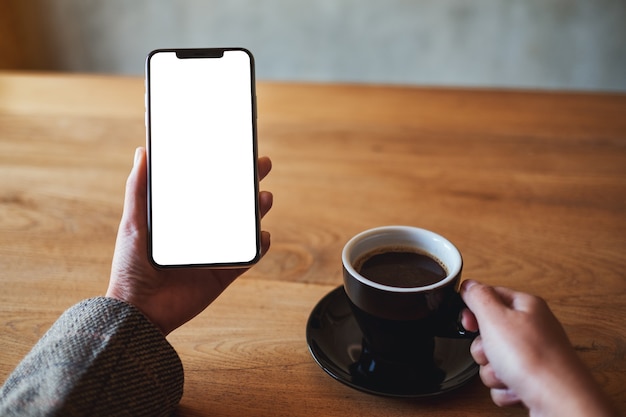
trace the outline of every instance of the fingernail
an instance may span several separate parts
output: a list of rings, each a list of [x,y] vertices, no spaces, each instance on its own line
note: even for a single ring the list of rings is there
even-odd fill
[[[477,282],[473,280],[469,279],[463,282],[461,288],[463,292],[467,291],[472,287],[478,284],[477,283]]]
[[[134,159],[133,165],[136,165],[138,162],[140,158],[140,149],[138,148],[135,150]]]

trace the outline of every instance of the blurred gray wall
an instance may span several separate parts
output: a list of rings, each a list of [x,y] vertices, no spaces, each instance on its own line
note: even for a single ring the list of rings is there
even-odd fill
[[[626,0],[204,0],[14,0],[13,11],[18,31],[16,38],[31,52],[22,60],[28,68],[143,75],[144,56],[152,49],[166,47],[245,46],[256,56],[258,80],[297,80],[464,86],[497,86],[531,88],[626,91]]]

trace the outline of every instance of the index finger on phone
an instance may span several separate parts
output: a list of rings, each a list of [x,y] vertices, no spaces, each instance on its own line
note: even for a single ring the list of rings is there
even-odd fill
[[[258,158],[258,170],[259,180],[263,179],[268,175],[272,168],[272,163],[270,158],[266,156],[263,156]]]

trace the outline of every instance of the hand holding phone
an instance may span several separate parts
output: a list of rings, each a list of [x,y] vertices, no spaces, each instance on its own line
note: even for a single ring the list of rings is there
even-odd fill
[[[122,300],[135,306],[140,310],[166,335],[200,313],[210,304],[236,279],[248,270],[248,266],[237,268],[155,268],[148,255],[147,200],[147,162],[145,148],[138,148],[135,155],[133,168],[126,182],[123,214],[120,223],[115,247],[107,296]],[[259,205],[261,218],[270,210],[273,202],[272,192],[262,190],[259,194]],[[271,160],[267,157],[259,157],[258,162],[258,174],[260,182],[271,170]],[[269,250],[271,237],[269,232],[263,231],[261,235],[262,256]]]

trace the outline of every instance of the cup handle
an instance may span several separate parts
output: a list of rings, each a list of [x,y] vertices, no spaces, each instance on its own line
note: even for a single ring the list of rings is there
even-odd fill
[[[467,308],[467,306],[458,292],[455,291],[447,310],[451,312],[444,317],[439,324],[436,336],[449,338],[472,339],[479,335],[479,332],[471,332],[462,327],[461,316],[463,309]]]

